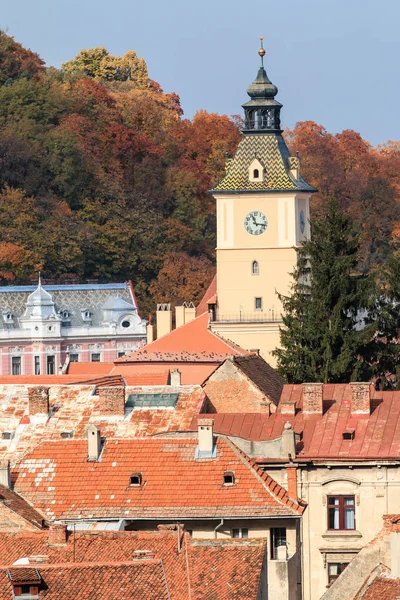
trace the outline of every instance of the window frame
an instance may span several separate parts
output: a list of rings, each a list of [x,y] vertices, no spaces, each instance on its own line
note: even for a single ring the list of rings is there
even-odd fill
[[[259,266],[259,262],[257,260],[253,260],[252,263],[251,267],[251,271],[253,276],[259,276],[260,272]]]
[[[14,375],[22,375],[22,358],[19,354],[19,356],[11,356],[11,374]],[[18,367],[18,369],[15,369],[19,371],[19,372],[14,373],[14,366]],[[19,362],[14,362],[14,361],[18,361]]]
[[[255,297],[254,300],[254,310],[257,311],[263,311],[263,304],[262,297]],[[257,307],[257,301],[260,300],[260,307]]]
[[[277,550],[279,546],[284,545],[282,544],[276,545],[276,541],[285,539],[284,541],[287,548],[287,528],[283,527],[270,527],[270,554],[271,560],[277,560],[277,556],[278,554]],[[281,533],[284,532],[284,535]]]
[[[56,356],[54,355],[46,355],[46,374],[48,375],[52,375],[56,374]],[[51,366],[53,367],[53,372],[50,371],[52,370],[48,368]]]
[[[93,362],[100,363],[101,361],[101,352],[91,352],[91,361],[89,362]],[[100,358],[94,360],[93,357],[93,356],[97,356]]]
[[[71,362],[78,363],[79,361],[79,353],[75,352],[71,352],[73,353],[69,353],[69,361]]]
[[[350,561],[348,562],[340,562],[342,563],[336,562],[328,562],[327,565],[328,585],[329,588],[337,579],[341,575],[348,565]],[[339,574],[335,575],[330,575],[329,571],[329,567],[334,565],[340,565],[340,570]]]
[[[40,355],[34,355],[34,374],[36,375],[40,375],[41,373],[41,359]]]
[[[355,494],[343,494],[341,495],[327,495],[327,527],[328,531],[355,531],[356,529]],[[339,513],[339,528],[330,527],[330,509],[338,509]],[[351,528],[345,526],[345,510],[352,508],[353,510],[353,522],[354,526]],[[352,504],[345,504],[345,498],[352,498],[353,500]],[[339,499],[339,504],[334,504],[333,499]]]
[[[248,539],[249,537],[249,529],[245,527],[238,527],[236,528],[232,528],[231,533],[232,540],[233,539]]]

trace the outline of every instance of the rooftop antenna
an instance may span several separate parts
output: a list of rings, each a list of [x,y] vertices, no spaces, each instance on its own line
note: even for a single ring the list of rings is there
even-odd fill
[[[261,46],[258,52],[261,58],[261,66],[263,69],[263,59],[265,55],[265,50],[263,46],[263,42],[264,38],[263,36],[260,36],[260,42]]]

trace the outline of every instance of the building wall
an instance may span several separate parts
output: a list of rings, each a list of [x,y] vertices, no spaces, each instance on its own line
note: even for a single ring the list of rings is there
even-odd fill
[[[27,521],[0,503],[0,533],[7,532],[17,532],[22,530],[27,531],[37,531],[37,529]]]
[[[272,353],[279,345],[280,340],[279,329],[283,322],[279,321],[259,323],[255,322],[217,322],[211,322],[210,327],[212,331],[248,350],[259,350],[261,355],[273,368],[278,363]]]
[[[298,479],[298,494],[308,504],[302,518],[303,580],[303,600],[319,600],[328,588],[328,563],[342,563],[349,562],[369,542],[378,534],[382,526],[382,514],[400,514],[400,471],[398,466],[375,463],[360,466],[354,464],[321,466],[301,469]],[[327,498],[331,495],[355,495],[355,530],[328,531],[328,517]],[[282,485],[286,485],[286,472],[268,468],[268,472]]]

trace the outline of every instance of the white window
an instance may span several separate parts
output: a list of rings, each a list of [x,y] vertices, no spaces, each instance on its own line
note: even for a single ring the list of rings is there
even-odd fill
[[[70,353],[69,356],[70,362],[79,362],[79,354],[75,353]]]
[[[232,529],[232,538],[248,538],[248,528],[234,528],[236,529]]]
[[[47,374],[50,375],[54,375],[55,373],[55,356],[53,355],[49,355],[51,356],[47,356],[46,360],[47,370]]]

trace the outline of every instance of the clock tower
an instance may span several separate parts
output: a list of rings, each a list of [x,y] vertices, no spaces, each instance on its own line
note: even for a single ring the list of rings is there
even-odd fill
[[[281,104],[275,99],[278,89],[269,79],[263,65],[264,51],[262,40],[259,52],[262,62],[256,78],[247,91],[250,98],[243,106],[245,119],[243,135],[233,159],[227,160],[225,177],[212,191],[217,203],[217,304],[211,325],[212,330],[248,349],[259,349],[264,358],[274,365],[276,360],[270,354],[279,344],[279,331],[282,309],[277,293],[288,294],[297,257],[297,248],[310,236],[309,219],[309,198],[314,189],[301,177],[299,158],[291,156],[282,135],[280,120]]]

